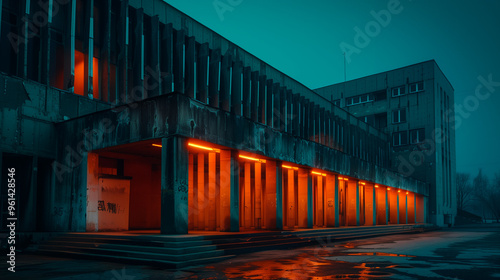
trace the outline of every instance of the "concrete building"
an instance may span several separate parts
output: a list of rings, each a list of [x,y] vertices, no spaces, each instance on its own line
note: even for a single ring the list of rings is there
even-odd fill
[[[390,162],[391,168],[406,176],[414,177],[430,184],[429,207],[430,222],[440,225],[453,223],[457,211],[455,179],[456,175],[455,132],[450,125],[450,121],[454,115],[454,89],[434,60],[413,65],[317,89],[315,91],[358,118],[388,134],[390,138],[390,148],[393,152]]]
[[[0,51],[3,55],[0,67],[0,119],[1,219],[2,231],[11,212],[6,206],[10,193],[6,180],[10,176],[16,179],[15,214],[18,219],[17,232],[88,231],[115,231],[135,229],[157,229],[163,234],[183,234],[192,231],[235,231],[419,223],[427,221],[426,204],[433,199],[428,183],[392,170],[391,135],[365,122],[321,96],[160,0],[143,1],[135,0],[61,0],[47,1],[48,8],[35,1],[0,1],[2,9]],[[8,168],[15,168],[15,175],[9,175]]]

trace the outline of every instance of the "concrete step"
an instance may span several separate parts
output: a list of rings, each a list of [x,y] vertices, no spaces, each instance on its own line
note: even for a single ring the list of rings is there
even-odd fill
[[[71,246],[49,245],[41,245],[38,250],[45,251],[66,251],[77,252],[85,254],[95,254],[118,257],[122,257],[146,259],[151,259],[168,261],[179,262],[220,256],[224,255],[224,250],[213,250],[195,253],[183,254],[172,254],[148,252],[144,250],[138,250],[134,247],[127,248],[123,248],[119,250],[100,247],[78,246],[79,247]]]
[[[195,259],[184,261],[172,261],[162,260],[147,258],[140,258],[124,256],[105,255],[89,253],[84,253],[76,251],[60,250],[49,250],[45,249],[37,251],[41,254],[57,256],[59,257],[63,256],[67,257],[83,259],[97,260],[133,264],[141,264],[155,266],[163,268],[180,268],[199,265],[218,262],[232,258],[235,255],[227,255],[205,258],[199,259]]]
[[[191,238],[175,238],[180,241],[175,241],[169,238],[156,238],[154,237],[150,240],[143,236],[137,237],[132,236],[124,237],[121,236],[117,238],[113,237],[106,236],[78,235],[73,234],[71,235],[66,235],[58,237],[57,240],[71,242],[103,243],[112,244],[134,245],[141,246],[159,247],[178,248],[194,247],[197,246],[209,245],[212,243],[208,240],[203,240],[201,236],[198,236],[195,240],[191,240]]]
[[[136,245],[121,244],[99,243],[88,242],[66,241],[62,241],[59,240],[55,241],[49,241],[43,244],[45,246],[58,246],[71,247],[94,248],[98,248],[118,250],[127,250],[148,252],[157,253],[161,253],[173,255],[189,254],[194,253],[216,250],[218,248],[214,245],[204,245],[188,247],[181,248],[173,247],[142,246]]]

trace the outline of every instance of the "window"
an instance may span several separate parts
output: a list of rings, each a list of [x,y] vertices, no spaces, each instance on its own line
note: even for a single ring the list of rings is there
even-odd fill
[[[407,145],[408,143],[408,136],[407,131],[400,131],[402,132],[397,132],[393,133],[393,146],[398,146]]]
[[[404,95],[406,94],[405,87],[406,86],[400,86],[398,87],[392,88],[392,97],[396,97],[399,96]]]
[[[425,129],[423,128],[419,129],[411,130],[410,133],[410,138],[411,144],[415,144],[424,142],[425,138]]]
[[[406,112],[405,108],[401,109],[395,110],[392,112],[393,118],[393,123],[401,123],[406,122]]]
[[[358,104],[365,103],[369,102],[374,101],[373,96],[373,94],[366,94],[362,95],[353,97],[346,98],[346,106],[356,105]]]
[[[410,84],[409,87],[409,91],[410,93],[414,93],[419,92],[424,90],[424,86],[423,82],[417,82],[419,83]]]

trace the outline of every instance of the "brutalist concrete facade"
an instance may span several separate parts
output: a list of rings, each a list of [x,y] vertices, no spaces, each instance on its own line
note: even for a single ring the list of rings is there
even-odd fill
[[[233,44],[162,1],[128,1],[57,0],[47,2],[51,7],[28,1],[0,1],[8,20],[2,18],[2,52],[10,54],[1,70],[0,81],[2,85],[0,124],[2,183],[2,226],[6,218],[6,168],[17,168],[19,232],[59,231],[97,231],[117,225],[101,224],[103,215],[127,213],[127,228],[156,228],[167,234],[187,233],[190,229],[230,231],[253,229],[277,229],[302,227],[425,222],[427,214],[424,209],[430,194],[427,182],[405,176],[392,169],[388,135],[332,104],[329,99],[321,96]],[[130,197],[130,206],[102,200],[103,193],[125,180]],[[37,31],[36,36],[23,31],[34,26]]]
[[[413,65],[317,89],[315,91],[325,97],[337,102],[338,105],[360,119],[376,126],[391,137],[391,149],[394,153],[391,162],[391,167],[400,173],[430,183],[429,214],[432,222],[442,226],[453,222],[456,214],[456,192],[455,179],[456,169],[455,132],[451,124],[454,114],[454,89],[435,61],[431,60]],[[401,143],[399,138],[401,134],[406,134],[407,140]],[[362,97],[357,101],[352,102],[352,97]]]

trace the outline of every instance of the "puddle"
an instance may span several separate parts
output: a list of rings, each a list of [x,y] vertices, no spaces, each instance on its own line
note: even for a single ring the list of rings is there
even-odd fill
[[[409,255],[398,254],[379,252],[371,252],[367,253],[350,253],[346,255],[353,256],[382,256],[399,257],[406,257],[413,258],[417,256]]]

